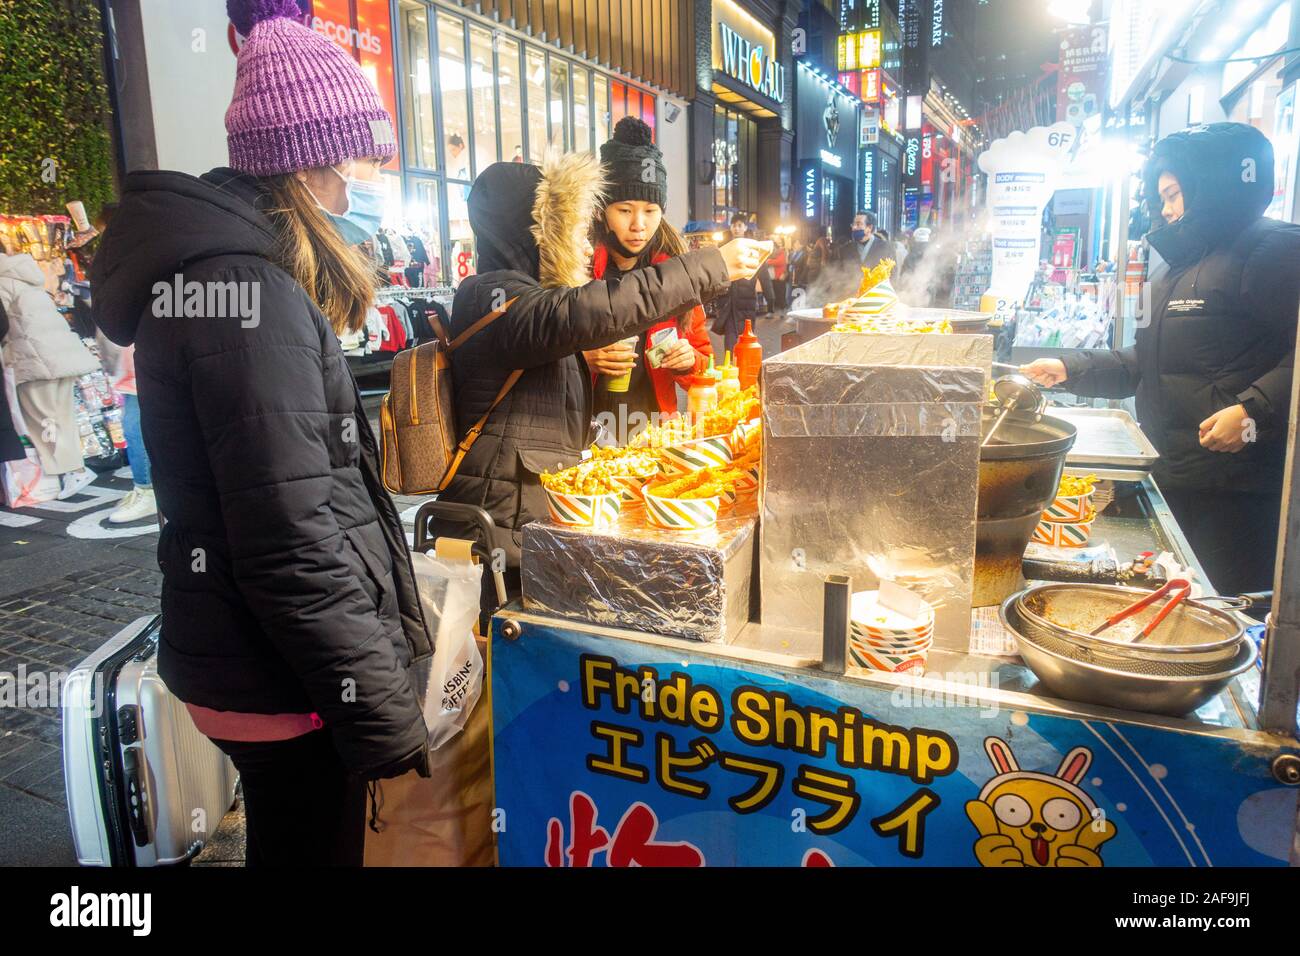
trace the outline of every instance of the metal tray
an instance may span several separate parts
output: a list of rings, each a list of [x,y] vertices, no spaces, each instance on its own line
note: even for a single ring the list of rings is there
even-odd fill
[[[1159,458],[1159,454],[1129,413],[1121,409],[1077,408],[1050,406],[1046,414],[1065,420],[1077,428],[1077,439],[1066,459],[1066,467],[1091,465],[1121,469],[1128,472],[1148,472],[1152,464]]]

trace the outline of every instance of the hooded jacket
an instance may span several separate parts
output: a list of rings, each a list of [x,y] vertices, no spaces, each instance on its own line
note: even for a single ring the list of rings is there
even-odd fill
[[[0,305],[8,315],[9,329],[3,340],[4,361],[13,371],[15,384],[77,377],[97,369],[98,362],[59,312],[45,288],[46,275],[30,254],[6,255],[0,252]]]
[[[1159,205],[1158,178],[1166,170],[1176,175],[1184,195],[1185,215],[1167,226],[1153,207],[1153,220],[1162,223],[1147,238],[1169,267],[1150,279],[1148,323],[1137,328],[1134,346],[1123,350],[1075,353],[1065,358],[1068,390],[1080,395],[1118,398],[1135,395],[1139,423],[1162,456],[1153,469],[1162,486],[1189,490],[1277,494],[1282,482],[1300,292],[1300,226],[1261,217],[1273,197],[1273,148],[1260,131],[1240,123],[1214,123],[1173,134],[1158,143],[1144,173],[1147,203]],[[1257,438],[1238,453],[1212,452],[1199,445],[1199,425],[1215,412],[1242,403],[1256,424]]]
[[[593,439],[591,373],[580,353],[647,331],[657,323],[728,291],[727,268],[717,249],[701,250],[608,280],[589,280],[582,252],[600,195],[601,175],[598,161],[587,153],[548,157],[543,167],[501,162],[482,171],[468,199],[470,223],[477,243],[478,274],[463,280],[456,293],[451,320],[453,337],[507,301],[514,300],[504,315],[458,348],[452,366],[458,429],[462,435],[486,410],[513,369],[525,372],[493,415],[440,499],[477,505],[492,515],[499,529],[496,545],[505,551],[510,566],[518,567],[522,526],[547,514],[539,473],[573,465]]]
[[[114,343],[133,346],[144,441],[150,456],[158,505],[166,519],[157,546],[163,577],[159,673],[180,700],[216,710],[264,714],[315,712],[323,721],[346,768],[377,777],[425,752],[427,731],[407,670],[412,660],[430,653],[400,518],[378,479],[376,444],[332,327],[305,291],[273,261],[276,236],[256,180],[222,169],[197,178],[174,172],[132,173],[93,266],[95,322]]]

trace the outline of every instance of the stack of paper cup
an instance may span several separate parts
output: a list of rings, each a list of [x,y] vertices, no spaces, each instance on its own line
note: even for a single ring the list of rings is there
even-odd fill
[[[849,658],[854,664],[865,669],[890,672],[900,672],[924,669],[933,640],[934,624],[933,608],[926,603],[921,617],[909,617],[879,604],[879,591],[862,591],[852,595],[850,614]]]

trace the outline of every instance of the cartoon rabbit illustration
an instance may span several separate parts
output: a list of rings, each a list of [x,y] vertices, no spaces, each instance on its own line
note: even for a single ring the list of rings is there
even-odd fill
[[[985,739],[985,749],[997,774],[986,783],[977,799],[965,803],[966,814],[979,833],[973,852],[982,867],[1021,867],[1104,866],[1099,848],[1117,834],[1116,825],[1098,814],[1095,802],[1079,787],[1092,761],[1092,752],[1084,746],[1075,747],[1068,752],[1054,775],[1021,770],[1008,744],[995,736]]]

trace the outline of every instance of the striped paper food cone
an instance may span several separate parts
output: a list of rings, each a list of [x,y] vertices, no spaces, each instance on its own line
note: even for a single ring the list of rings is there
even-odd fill
[[[545,489],[549,513],[552,520],[560,524],[573,527],[602,528],[611,528],[617,523],[622,504],[622,497],[620,493],[597,495],[571,495]]]
[[[1057,521],[1041,520],[1035,529],[1032,540],[1037,543],[1053,547],[1083,547],[1089,539],[1092,526],[1096,516],[1094,511],[1085,520],[1075,521]]]
[[[728,436],[718,436],[710,438],[698,439],[660,450],[660,468],[664,475],[674,476],[686,474],[710,467],[720,467],[731,464],[733,457]]]
[[[621,489],[621,496],[624,507],[638,507],[643,503],[642,488],[646,479],[633,475],[620,475],[613,478]]]
[[[742,496],[754,493],[758,489],[760,481],[759,476],[759,468],[756,467],[746,472],[743,478],[736,481],[734,487],[738,496]]]
[[[695,499],[675,499],[655,497],[647,488],[644,493],[646,516],[652,525],[669,530],[697,530],[715,526],[722,501],[721,497],[714,497]]]
[[[1074,496],[1059,496],[1047,507],[1042,516],[1044,520],[1053,521],[1080,521],[1086,519],[1093,510],[1092,501],[1094,491],[1086,494]]]
[[[760,440],[762,428],[761,419],[752,419],[739,423],[733,430],[728,438],[733,456],[738,457],[756,441]]]
[[[860,297],[853,303],[852,311],[875,315],[881,314],[890,310],[897,306],[900,299],[889,280],[885,280],[868,291],[865,296]]]

